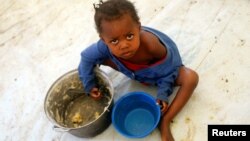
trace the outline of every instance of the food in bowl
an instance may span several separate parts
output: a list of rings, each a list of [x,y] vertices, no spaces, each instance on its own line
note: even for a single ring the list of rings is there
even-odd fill
[[[107,106],[109,99],[107,96],[99,100],[95,100],[92,98],[88,96],[83,94],[74,100],[69,103],[65,111],[64,120],[64,125],[66,125],[68,127],[72,127],[76,128],[82,126],[83,126],[97,119],[100,115],[101,114],[98,114],[103,112],[105,107]],[[105,95],[107,95],[106,93]]]
[[[78,113],[77,111],[77,114],[76,112],[74,116],[73,116],[71,121],[73,122],[71,123],[78,124],[82,123],[82,121],[83,121],[81,116],[79,111]]]

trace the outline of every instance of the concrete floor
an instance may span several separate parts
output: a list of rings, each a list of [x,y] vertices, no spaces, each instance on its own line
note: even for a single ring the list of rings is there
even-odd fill
[[[148,136],[141,139],[128,139],[117,133],[112,125],[100,135],[90,139],[78,138],[66,132],[57,132],[52,129],[53,124],[45,116],[43,103],[47,92],[54,81],[63,74],[77,67],[80,59],[80,53],[85,47],[98,39],[94,26],[92,0],[75,0],[69,1],[65,0],[59,1],[55,0],[45,1],[34,0],[30,1],[24,0],[0,0],[0,63],[1,67],[0,72],[0,141],[7,141],[130,141],[134,140],[141,141],[160,141],[160,135],[158,129]],[[250,124],[250,104],[249,100],[250,74],[250,61],[249,57],[250,49],[250,0],[149,0],[137,1],[133,0],[138,10],[143,25],[154,27],[168,34],[177,44],[185,65],[197,71],[200,77],[200,82],[189,102],[174,120],[171,127],[176,141],[207,141],[207,124]],[[154,93],[154,88],[145,88],[136,82],[132,81],[120,74],[104,67],[112,79],[115,86],[115,101],[124,92],[136,90],[143,90]]]

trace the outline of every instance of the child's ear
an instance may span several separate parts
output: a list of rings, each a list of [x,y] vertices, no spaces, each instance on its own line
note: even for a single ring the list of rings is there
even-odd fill
[[[104,39],[100,34],[99,37],[106,45],[106,43]]]

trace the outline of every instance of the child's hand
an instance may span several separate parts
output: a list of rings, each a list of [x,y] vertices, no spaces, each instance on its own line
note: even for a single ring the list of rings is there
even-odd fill
[[[158,99],[157,102],[160,106],[161,108],[161,112],[163,116],[164,112],[165,114],[168,109],[168,105],[167,102],[163,101]]]
[[[102,95],[98,88],[93,88],[90,93],[90,95],[94,100],[98,100],[101,99]]]

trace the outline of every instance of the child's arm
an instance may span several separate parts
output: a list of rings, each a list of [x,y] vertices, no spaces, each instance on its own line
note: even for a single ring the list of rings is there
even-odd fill
[[[108,57],[108,50],[106,46],[102,41],[98,41],[97,43],[93,44],[84,50],[81,54],[81,60],[79,65],[78,68],[79,77],[83,84],[85,92],[89,94],[90,94],[91,90],[96,87],[95,78],[94,68],[98,65],[102,64]]]
[[[169,97],[173,92],[175,79],[177,78],[178,74],[178,68],[174,69],[173,69],[171,73],[167,75],[166,76],[159,79],[158,78],[157,84],[158,88],[157,97],[157,101],[160,105],[161,107],[161,111],[163,114],[167,111],[169,102]]]

